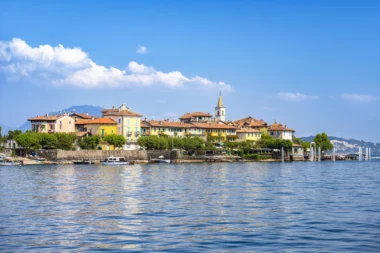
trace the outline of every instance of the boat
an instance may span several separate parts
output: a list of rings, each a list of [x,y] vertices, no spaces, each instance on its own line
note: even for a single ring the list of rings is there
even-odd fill
[[[108,157],[106,160],[101,162],[101,164],[106,165],[128,165],[130,164],[129,161],[125,160],[125,158],[123,157]]]
[[[77,160],[72,162],[75,164],[83,164],[90,165],[95,164],[95,161],[93,160]]]
[[[21,162],[19,161],[15,161],[11,158],[3,158],[1,159],[0,160],[0,166],[16,166],[21,165]]]
[[[160,155],[162,156],[157,157],[159,158],[152,159],[150,160],[154,163],[171,163],[170,159],[165,159],[164,156]]]

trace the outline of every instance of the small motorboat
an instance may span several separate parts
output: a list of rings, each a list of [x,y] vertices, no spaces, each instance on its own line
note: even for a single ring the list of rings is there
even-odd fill
[[[72,162],[75,164],[83,164],[90,165],[95,164],[95,161],[93,160],[77,160]]]
[[[21,165],[21,162],[19,161],[15,161],[11,158],[3,158],[1,159],[0,160],[0,166],[17,166]]]
[[[162,156],[157,157],[159,158],[151,159],[152,162],[157,163],[171,163],[170,159],[165,159],[164,156],[160,155]]]
[[[108,157],[106,160],[101,162],[102,165],[128,165],[131,163],[128,161],[124,159],[126,158],[122,157]]]

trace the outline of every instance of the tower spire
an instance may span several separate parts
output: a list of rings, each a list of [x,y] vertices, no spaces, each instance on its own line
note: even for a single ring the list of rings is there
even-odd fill
[[[223,105],[222,94],[220,90],[219,97],[217,107],[225,107]]]

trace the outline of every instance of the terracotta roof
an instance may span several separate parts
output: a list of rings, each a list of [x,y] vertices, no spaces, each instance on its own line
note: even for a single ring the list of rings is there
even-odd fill
[[[197,122],[193,122],[191,123],[192,127],[198,128],[213,129],[236,129],[236,127],[235,126],[231,126],[224,124],[222,124],[214,122],[201,123]]]
[[[247,116],[249,117],[244,118],[234,121],[235,124],[242,127],[242,126],[249,127],[264,127],[268,124],[261,119],[259,120],[254,118],[250,116]]]
[[[118,123],[116,122],[110,118],[95,118],[97,119],[83,120],[79,120],[76,122],[75,123],[76,125],[80,125],[97,124],[108,124],[115,125]]]
[[[83,119],[90,119],[94,117],[95,119],[96,117],[86,114],[74,113],[73,113],[69,116],[76,116]]]
[[[303,145],[292,143],[292,147],[303,147]]]
[[[42,116],[38,116],[31,118],[28,119],[28,121],[54,121],[58,120],[58,119],[68,115],[63,114],[61,115],[53,115],[49,116],[49,115]]]
[[[78,137],[82,137],[86,135],[87,134],[89,133],[87,132],[75,132],[75,135]]]
[[[167,121],[160,121],[153,120],[149,121],[146,121],[150,126],[155,127],[168,127],[183,128],[187,128],[191,127],[191,124],[179,122]]]
[[[256,129],[251,129],[243,128],[238,130],[235,132],[240,133],[260,133],[262,132]]]
[[[128,109],[103,109],[102,112],[103,116],[132,116],[141,117],[142,115],[131,111]]]
[[[142,127],[149,128],[150,127],[149,123],[144,120],[140,120],[140,126]]]
[[[268,126],[267,130],[270,131],[290,131],[295,132],[295,130],[294,130],[290,128],[289,128],[285,125],[275,123],[273,124]]]
[[[194,112],[190,113],[186,113],[179,118],[182,119],[190,119],[194,117],[211,117],[213,116],[209,113],[201,112]]]

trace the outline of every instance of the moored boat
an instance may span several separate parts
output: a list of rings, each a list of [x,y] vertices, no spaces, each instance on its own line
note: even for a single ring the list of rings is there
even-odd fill
[[[95,161],[93,160],[77,160],[72,162],[75,164],[83,164],[90,165],[95,164]]]
[[[11,158],[2,158],[0,161],[0,166],[16,166],[21,165],[21,162],[19,161],[15,161]]]
[[[101,162],[103,165],[128,165],[130,164],[129,161],[128,161],[123,157],[108,157],[106,160]]]
[[[157,157],[159,158],[152,159],[150,160],[154,163],[171,163],[170,159],[165,159],[164,156],[160,155],[162,156]]]

